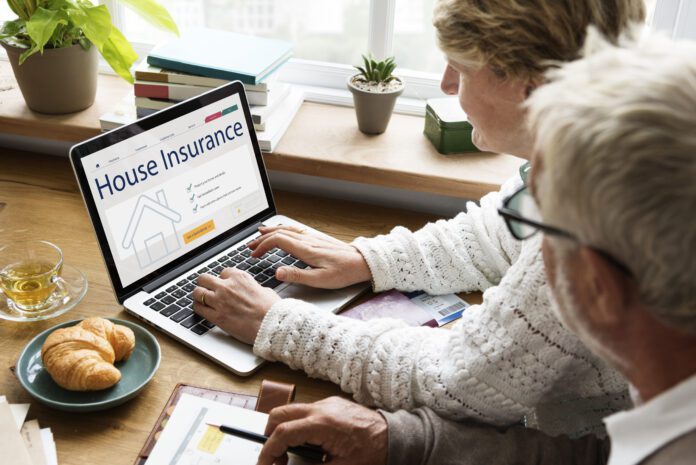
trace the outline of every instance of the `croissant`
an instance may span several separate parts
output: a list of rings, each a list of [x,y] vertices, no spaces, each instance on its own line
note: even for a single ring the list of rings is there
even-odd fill
[[[100,317],[91,317],[84,320],[77,325],[107,340],[111,345],[114,351],[116,362],[129,359],[135,345],[135,339],[133,331],[126,326],[115,324],[108,320]]]
[[[102,318],[88,318],[76,326],[58,329],[52,332],[45,341],[41,351],[43,364],[55,382],[65,389],[76,391],[89,391],[105,389],[114,385],[121,379],[121,372],[112,364],[116,361],[128,359],[135,345],[134,333],[127,327],[116,325]]]

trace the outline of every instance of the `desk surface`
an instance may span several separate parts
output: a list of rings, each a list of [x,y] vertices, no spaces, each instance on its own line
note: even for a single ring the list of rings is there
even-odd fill
[[[375,136],[367,136],[358,130],[353,109],[305,102],[273,154],[263,155],[268,169],[381,186],[477,200],[488,192],[498,190],[502,183],[515,174],[522,160],[511,155],[484,153],[476,153],[446,156],[439,154],[423,134],[424,121],[422,117],[394,114],[386,133]],[[22,136],[77,142],[99,134],[99,116],[111,110],[115,104],[132,91],[131,85],[116,76],[100,75],[97,97],[94,105],[87,110],[69,115],[42,115],[29,110],[13,78],[9,63],[0,61],[0,132]]]
[[[133,321],[114,299],[96,241],[67,159],[0,149],[0,234],[3,240],[22,239],[44,239],[57,243],[63,250],[67,262],[81,269],[88,276],[90,288],[84,301],[74,309],[61,317],[42,322],[18,324],[0,320],[0,394],[6,395],[11,403],[31,401],[9,370],[14,364],[22,348],[34,335],[60,322],[93,315],[115,316]],[[312,401],[341,393],[337,385],[312,379],[281,364],[268,364],[249,378],[237,377],[161,333],[150,328],[162,346],[162,363],[157,374],[140,396],[121,406],[104,412],[77,414],[53,411],[33,400],[29,418],[37,418],[42,426],[51,428],[57,443],[59,464],[64,465],[77,465],[105,463],[112,465],[131,465],[176,383],[184,382],[250,394],[256,394],[263,378],[293,383],[298,386],[298,401]],[[359,235],[369,236],[386,232],[397,223],[415,229],[435,218],[424,214],[281,192],[276,192],[276,198],[280,212],[344,240],[350,240]]]

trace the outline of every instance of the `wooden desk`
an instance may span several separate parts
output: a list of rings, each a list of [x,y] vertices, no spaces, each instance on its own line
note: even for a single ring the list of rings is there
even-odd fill
[[[0,149],[0,233],[2,240],[23,239],[44,239],[56,243],[63,249],[66,261],[82,270],[89,278],[89,290],[83,302],[65,315],[48,321],[21,324],[0,320],[0,394],[5,394],[10,402],[31,402],[30,418],[37,418],[42,426],[51,428],[57,444],[59,464],[64,465],[83,465],[90,464],[131,465],[173,388],[179,381],[239,392],[256,394],[262,379],[272,379],[297,384],[299,401],[312,401],[341,393],[337,385],[312,379],[281,364],[268,364],[251,377],[243,378],[234,375],[161,333],[149,328],[161,344],[162,362],[157,374],[140,396],[123,405],[107,411],[82,414],[67,413],[49,409],[30,398],[10,371],[23,347],[36,334],[60,322],[95,315],[116,317],[137,321],[125,313],[114,298],[92,229],[67,159]],[[350,240],[359,235],[369,236],[386,232],[397,223],[414,229],[435,218],[427,215],[277,191],[276,196],[279,211],[344,240]]]

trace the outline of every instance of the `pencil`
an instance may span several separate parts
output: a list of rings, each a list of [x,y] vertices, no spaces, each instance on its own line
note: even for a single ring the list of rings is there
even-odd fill
[[[321,447],[309,444],[288,447],[287,452],[312,461],[319,462],[324,462],[326,455],[325,451]],[[218,429],[223,433],[236,436],[248,440],[261,444],[265,444],[268,440],[268,436],[241,429],[223,425],[216,425],[207,423],[207,425]]]

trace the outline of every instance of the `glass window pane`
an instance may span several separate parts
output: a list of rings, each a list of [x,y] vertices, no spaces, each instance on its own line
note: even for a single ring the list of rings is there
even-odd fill
[[[435,30],[432,24],[433,11],[436,0],[397,0],[395,11],[395,17],[393,47],[393,53],[399,67],[440,74],[444,71],[445,65],[444,56],[437,45]]]
[[[3,22],[8,20],[12,20],[16,18],[16,16],[9,7],[9,6],[6,1],[0,1],[0,23],[4,23]]]
[[[298,58],[342,63],[357,64],[361,54],[367,50],[369,0],[160,0],[162,4],[167,7],[182,31],[197,27],[207,27],[287,40],[294,43],[294,57]],[[167,34],[148,25],[135,14],[126,8],[125,35],[133,42],[155,43],[166,38]]]
[[[432,25],[433,10],[436,0],[397,0],[396,6],[393,45],[393,53],[399,67],[429,72],[442,73],[445,66],[445,59],[437,44],[435,29]],[[648,23],[651,18],[655,8],[656,0],[646,0],[646,8]]]

